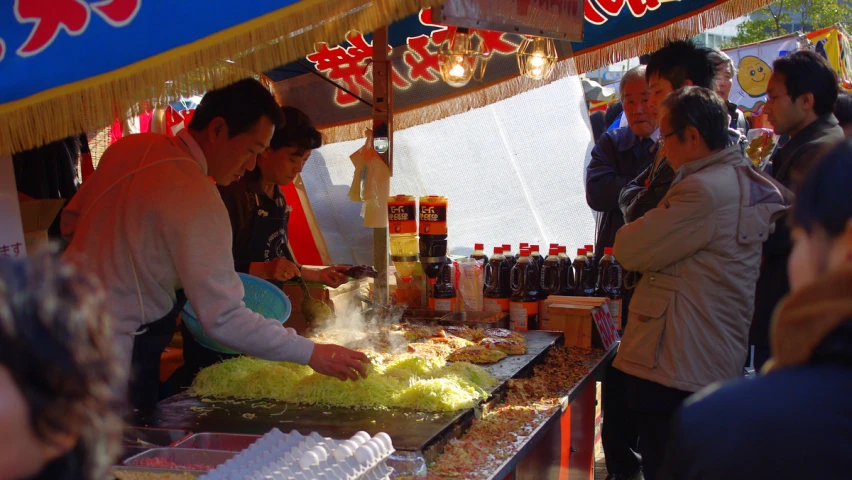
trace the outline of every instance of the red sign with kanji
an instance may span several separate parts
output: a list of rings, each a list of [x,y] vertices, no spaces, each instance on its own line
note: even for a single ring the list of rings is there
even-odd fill
[[[603,344],[603,348],[607,350],[620,339],[612,317],[607,307],[603,308],[595,308],[592,313],[597,330],[600,335]]]

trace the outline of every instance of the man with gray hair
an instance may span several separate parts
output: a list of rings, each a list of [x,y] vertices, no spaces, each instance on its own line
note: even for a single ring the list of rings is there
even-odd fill
[[[761,246],[768,237],[776,217],[785,211],[791,196],[783,187],[752,167],[744,157],[740,145],[730,145],[727,106],[720,97],[707,88],[686,87],[668,94],[660,106],[660,136],[669,164],[675,173],[671,186],[657,207],[620,229],[616,235],[614,254],[626,269],[642,273],[629,309],[629,321],[613,366],[626,374],[628,405],[634,415],[641,443],[645,479],[655,480],[667,444],[671,415],[688,396],[713,382],[740,377],[746,356],[750,321],[754,308],[754,297],[761,256]]]
[[[596,232],[595,251],[602,255],[605,247],[613,247],[616,233],[625,223],[618,203],[621,189],[650,165],[654,158],[656,141],[659,136],[656,118],[651,114],[648,103],[650,94],[644,64],[628,71],[622,78],[619,88],[619,97],[622,102],[628,126],[605,132],[594,147],[586,175],[586,196],[588,205],[599,213]],[[610,480],[632,478],[638,474],[640,466],[636,453],[638,437],[634,423],[627,408],[624,384],[624,374],[609,365],[606,371],[602,390],[604,418],[602,428],[602,441]],[[622,318],[626,318],[631,294],[629,289],[625,294],[622,304]]]

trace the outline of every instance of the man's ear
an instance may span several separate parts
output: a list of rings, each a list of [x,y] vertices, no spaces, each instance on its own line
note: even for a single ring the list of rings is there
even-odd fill
[[[691,80],[687,79],[686,79],[683,84],[681,88],[683,87],[690,86],[694,86],[694,84]]]
[[[227,138],[228,134],[228,128],[224,118],[220,117],[216,117],[211,120],[206,129],[208,138],[211,142],[215,140],[220,139]]]
[[[814,107],[815,99],[814,101],[814,96],[812,92],[807,92],[799,95],[799,97],[795,100],[800,103],[802,109],[806,111],[812,111]]]

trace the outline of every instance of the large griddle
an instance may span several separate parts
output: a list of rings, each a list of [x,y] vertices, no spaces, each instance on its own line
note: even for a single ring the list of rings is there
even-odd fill
[[[397,409],[384,410],[310,406],[267,401],[272,408],[254,406],[260,401],[246,401],[242,404],[231,404],[220,402],[205,402],[184,393],[162,401],[153,416],[145,422],[145,426],[177,428],[198,432],[209,432],[263,434],[274,428],[284,431],[297,430],[304,434],[315,431],[324,436],[335,438],[348,438],[362,430],[374,435],[379,432],[385,432],[392,436],[395,450],[421,453],[428,463],[438,455],[447,441],[460,435],[467,429],[474,417],[474,409],[445,413],[431,413]],[[507,357],[499,362],[485,367],[499,382],[490,392],[498,397],[504,389],[508,379],[530,375],[533,366],[542,360],[548,350],[562,341],[563,334],[559,332],[532,331],[523,333],[527,343],[527,354]],[[193,411],[193,407],[211,408],[218,407],[208,412]],[[255,415],[245,419],[244,414]]]

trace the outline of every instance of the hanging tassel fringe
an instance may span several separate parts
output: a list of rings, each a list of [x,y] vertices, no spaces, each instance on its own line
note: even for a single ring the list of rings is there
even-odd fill
[[[154,107],[175,101],[182,96],[196,94],[252,76],[252,72],[263,72],[306,56],[315,50],[316,43],[339,44],[350,30],[369,32],[415,13],[421,9],[439,4],[441,0],[303,0],[298,3],[202,39],[111,72],[39,93],[25,99],[0,105],[0,154],[8,154],[29,149],[85,131],[102,128],[119,118],[138,113],[142,102]],[[231,64],[222,59],[229,59],[237,63]]]
[[[705,30],[719,25],[769,4],[773,0],[726,0],[711,4],[701,11],[693,12],[686,18],[677,18],[662,26],[658,26],[625,39],[602,46],[596,46],[586,52],[580,51],[575,56],[558,62],[550,79],[543,81],[535,81],[519,75],[503,82],[473,90],[464,90],[458,96],[435,103],[394,111],[394,130],[400,130],[432,122],[490,104],[542,86],[561,78],[595,70],[620,61],[649,53],[661,48],[670,40],[690,38]],[[326,144],[363,138],[364,129],[371,125],[370,119],[346,124],[320,127]]]

